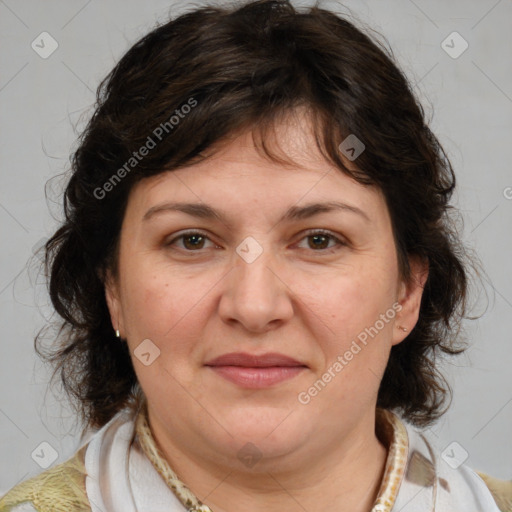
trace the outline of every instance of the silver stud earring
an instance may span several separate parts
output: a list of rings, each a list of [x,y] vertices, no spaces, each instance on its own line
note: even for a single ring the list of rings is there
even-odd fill
[[[116,328],[115,334],[117,338],[120,338],[120,331],[117,329]]]
[[[400,329],[404,332],[408,332],[408,329],[402,326],[398,326],[396,327]]]

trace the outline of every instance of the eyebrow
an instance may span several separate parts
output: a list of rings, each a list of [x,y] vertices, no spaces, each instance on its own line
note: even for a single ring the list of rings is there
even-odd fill
[[[295,220],[301,220],[312,217],[319,214],[335,211],[343,211],[355,214],[363,218],[368,222],[371,222],[367,214],[359,208],[345,203],[334,201],[319,203],[310,203],[303,206],[291,206],[278,221],[281,222],[289,222]],[[179,211],[195,217],[207,219],[214,219],[227,224],[227,215],[221,210],[217,210],[207,204],[197,203],[175,202],[166,202],[152,207],[145,213],[142,219],[145,222],[157,214],[170,211]]]

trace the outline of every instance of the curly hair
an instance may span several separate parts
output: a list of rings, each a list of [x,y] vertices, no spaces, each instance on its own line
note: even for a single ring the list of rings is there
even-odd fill
[[[208,157],[208,150],[246,128],[260,135],[266,155],[275,161],[282,161],[265,146],[266,134],[283,116],[299,107],[307,107],[312,119],[317,146],[326,160],[360,183],[381,188],[391,217],[401,277],[410,279],[409,257],[414,254],[428,261],[429,271],[423,294],[418,322],[405,341],[393,347],[378,393],[378,407],[397,410],[406,420],[423,427],[441,417],[451,393],[450,386],[436,367],[436,357],[442,353],[453,355],[462,352],[460,328],[467,306],[468,269],[465,261],[466,253],[451,215],[449,202],[455,186],[455,175],[446,153],[426,123],[424,111],[390,49],[339,15],[316,6],[300,10],[287,1],[261,0],[234,6],[197,8],[156,27],[131,47],[98,87],[95,108],[71,158],[71,175],[64,194],[64,221],[45,245],[48,288],[60,328],[52,346],[45,352],[36,337],[37,352],[55,365],[54,377],[60,375],[63,386],[87,427],[101,427],[123,408],[138,402],[140,391],[127,344],[116,342],[105,297],[105,281],[108,270],[116,276],[120,229],[131,187],[143,178],[178,169]],[[352,133],[364,142],[365,150],[357,159],[357,168],[348,169],[340,155],[339,143]]]

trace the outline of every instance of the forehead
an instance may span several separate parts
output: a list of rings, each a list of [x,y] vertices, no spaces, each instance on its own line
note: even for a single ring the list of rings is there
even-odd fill
[[[181,200],[214,203],[223,208],[236,208],[248,203],[261,208],[281,210],[292,204],[302,202],[343,200],[356,202],[358,207],[369,211],[385,209],[385,204],[381,191],[375,187],[361,184],[327,161],[317,146],[311,124],[306,116],[291,116],[286,121],[276,125],[268,137],[261,143],[253,131],[249,130],[231,136],[218,145],[209,149],[207,158],[183,168],[166,172],[144,179],[135,185],[128,204],[138,210],[151,208],[160,202]],[[260,143],[266,147],[283,162],[273,161],[262,149]],[[347,161],[341,156],[348,168],[354,167],[354,163]]]

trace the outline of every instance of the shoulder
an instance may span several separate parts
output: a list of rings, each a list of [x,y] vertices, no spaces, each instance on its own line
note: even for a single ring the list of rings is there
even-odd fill
[[[478,473],[464,463],[464,458],[455,448],[440,450],[436,443],[427,431],[418,429],[405,422],[408,436],[408,454],[406,467],[399,497],[407,503],[404,510],[414,510],[420,501],[425,510],[433,505],[441,510],[469,510],[481,512],[512,512],[512,508],[509,503],[512,484],[506,483]]]
[[[507,481],[498,479],[481,472],[477,472],[478,476],[484,481],[494,498],[501,512],[512,512],[512,480]]]
[[[69,460],[50,469],[16,486],[0,499],[0,512],[47,512],[66,511],[87,512],[91,511],[85,488],[85,469],[84,462],[85,446]]]
[[[120,439],[128,448],[131,432],[133,428],[133,411],[123,410],[97,431],[91,432],[85,444],[67,461],[43,472],[37,476],[23,482],[13,488],[4,496],[0,498],[0,512],[91,512],[87,482],[92,480],[92,487],[96,490],[95,483],[101,480],[98,474],[100,460],[114,441],[118,444]]]

